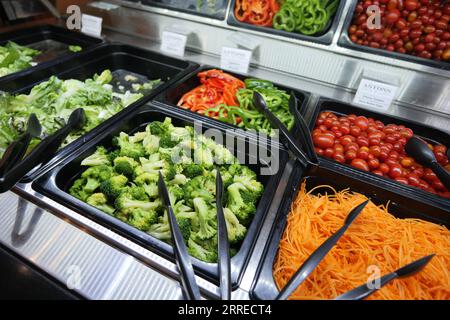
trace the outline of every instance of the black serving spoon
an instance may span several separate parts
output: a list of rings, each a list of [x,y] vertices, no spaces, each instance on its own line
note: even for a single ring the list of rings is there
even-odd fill
[[[450,190],[450,173],[446,171],[446,169],[439,164],[432,150],[428,146],[427,142],[416,136],[410,138],[405,147],[405,151],[412,157],[420,164],[431,169],[442,182],[446,188]]]
[[[40,123],[35,114],[31,114],[28,120],[26,132],[20,136],[17,140],[11,143],[5,151],[3,156],[0,162],[0,175],[4,175],[7,171],[16,165],[22,159],[26,152],[32,139],[37,138],[41,135],[42,128]]]
[[[433,253],[432,255],[426,256],[398,269],[395,271],[375,280],[374,283],[379,282],[379,286],[370,287],[366,284],[362,285],[339,296],[334,300],[361,300],[366,298],[374,293],[395,279],[400,278],[404,278],[409,277],[421,271],[430,261],[435,255]]]
[[[194,269],[185,243],[177,222],[170,200],[169,193],[161,173],[160,171],[158,184],[159,194],[167,211],[173,243],[174,243],[174,250],[176,263],[180,272],[182,288],[186,299],[189,300],[200,300],[201,298],[200,291],[195,279]]]
[[[312,138],[306,122],[300,113],[298,107],[298,100],[294,92],[292,90],[289,102],[289,108],[291,113],[294,117],[297,126],[300,130],[300,133],[305,146],[306,151],[310,161],[316,164],[318,163],[318,158],[314,148],[314,146]]]
[[[352,223],[365,208],[369,201],[367,200],[357,206],[351,211],[347,217],[343,226],[335,233],[331,236],[314,251],[311,255],[295,273],[287,284],[282,290],[276,298],[276,300],[286,300],[298,287],[315,269],[323,259],[339,240],[343,235]]]
[[[221,300],[231,300],[231,265],[229,244],[227,227],[223,207],[223,183],[219,168],[217,168],[216,181],[216,205],[217,209],[218,229],[218,251],[219,257],[218,261],[220,281],[220,292]]]

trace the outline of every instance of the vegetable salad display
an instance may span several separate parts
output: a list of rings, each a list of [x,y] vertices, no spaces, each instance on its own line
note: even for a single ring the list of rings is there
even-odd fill
[[[314,145],[318,154],[344,164],[348,164],[358,169],[371,172],[380,176],[392,179],[404,184],[413,186],[421,189],[450,199],[450,193],[431,169],[422,166],[406,154],[405,149],[406,142],[414,135],[412,130],[402,125],[389,124],[385,125],[381,121],[356,115],[341,116],[325,111],[320,114],[316,122],[316,126],[312,133]],[[446,156],[447,148],[441,145],[428,145],[433,151],[438,162],[450,172],[449,158]]]
[[[29,115],[33,113],[37,116],[43,128],[42,138],[53,133],[63,126],[73,111],[78,108],[82,107],[86,111],[87,122],[82,130],[72,133],[64,143],[68,144],[94,128],[129,105],[143,97],[143,93],[135,93],[128,91],[122,93],[114,92],[111,84],[113,77],[109,70],[105,70],[102,74],[96,75],[91,79],[81,81],[73,79],[63,80],[53,76],[47,81],[41,83],[32,88],[29,94],[10,95],[6,94],[0,96],[0,157],[10,143],[14,141],[25,130]],[[36,138],[31,144],[31,148],[41,141]],[[148,88],[157,83],[150,82]]]
[[[224,210],[232,254],[238,250],[256,211],[257,203],[263,192],[264,187],[257,179],[257,175],[247,167],[239,164],[237,160],[229,150],[210,139],[196,133],[192,127],[174,127],[169,117],[163,122],[155,121],[146,126],[145,131],[130,135],[122,133],[113,140],[114,150],[107,150],[103,147],[98,147],[95,153],[83,161],[81,165],[89,168],[74,182],[70,190],[71,195],[159,239],[167,242],[171,241],[170,224],[158,191],[158,183],[159,171],[163,174],[167,185],[175,215],[191,255],[205,262],[217,262],[217,217],[215,201],[216,185],[216,169],[220,170],[224,186],[224,197],[226,204]]]
[[[294,119],[289,110],[289,101],[290,95],[284,91],[276,88],[270,81],[255,79],[248,79],[242,81],[220,70],[208,70],[199,73],[198,76],[202,84],[183,95],[177,105],[181,107],[219,120],[239,127],[264,133],[270,136],[274,136],[274,132],[269,122],[264,115],[257,111],[253,105],[253,94],[255,91],[260,93],[264,98],[270,111],[276,115],[286,126],[290,131],[294,125]]]
[[[234,11],[234,15],[238,21],[264,27],[272,27],[278,30],[282,30],[307,35],[314,35],[319,33],[325,31],[338,8],[339,4],[339,0],[240,0],[236,0]]]
[[[33,58],[41,53],[40,51],[25,47],[17,44],[13,42],[9,41],[5,46],[0,46],[0,77],[29,68],[33,66]]]

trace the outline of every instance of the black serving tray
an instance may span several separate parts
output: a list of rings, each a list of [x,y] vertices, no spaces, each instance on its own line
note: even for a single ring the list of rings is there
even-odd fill
[[[153,121],[161,121],[166,117],[172,118],[172,123],[177,126],[194,125],[202,125],[202,132],[209,129],[216,129],[222,134],[226,133],[207,119],[194,115],[180,114],[178,109],[171,107],[165,107],[146,105],[135,111],[114,125],[110,126],[89,142],[71,153],[68,157],[52,170],[48,172],[33,183],[33,188],[39,192],[60,203],[82,214],[136,242],[168,259],[174,261],[174,255],[172,246],[149,235],[71,196],[67,191],[73,182],[84,170],[80,165],[81,161],[95,151],[96,147],[101,145],[107,148],[111,147],[112,138],[121,132],[132,133],[144,130],[146,125]],[[256,142],[244,136],[235,135],[231,137],[235,143],[234,146],[239,145],[239,141],[245,144],[245,153],[236,151],[235,147],[229,149],[237,156],[245,157],[247,165],[257,173],[259,181],[263,183],[265,190],[259,202],[252,222],[248,228],[248,232],[238,252],[231,260],[231,276],[234,289],[238,285],[259,232],[265,216],[270,206],[284,168],[288,160],[288,152],[274,148],[263,149],[279,152],[279,169],[271,175],[261,175],[260,168],[267,167],[267,164],[249,164],[251,159],[255,163],[259,158],[251,150],[251,146],[256,147]],[[193,257],[193,265],[198,274],[217,284],[219,283],[217,264],[205,263]]]
[[[230,25],[237,26],[245,29],[257,31],[264,33],[268,33],[289,38],[318,43],[328,45],[332,43],[332,40],[337,29],[344,6],[346,1],[341,0],[338,9],[333,17],[330,21],[325,29],[319,33],[310,36],[297,33],[293,32],[289,32],[282,30],[278,30],[271,27],[263,27],[254,25],[247,23],[241,22],[236,19],[234,12],[236,0],[231,0],[231,4],[227,22]]]
[[[398,218],[416,218],[432,222],[450,228],[450,209],[437,205],[431,205],[427,200],[384,183],[361,174],[325,166],[310,166],[305,169],[299,165],[295,165],[288,186],[276,217],[257,272],[250,294],[253,299],[264,300],[273,300],[279,292],[273,277],[273,265],[278,249],[279,243],[284,232],[291,205],[297,194],[302,181],[306,180],[308,190],[321,185],[330,185],[338,191],[346,189],[366,195],[377,205],[384,205],[389,202],[389,212]],[[318,189],[317,194],[322,190]]]
[[[226,13],[228,5],[229,0],[218,0],[214,1],[214,10],[217,12],[213,12],[208,6],[208,0],[145,0],[141,0],[142,4],[145,5],[158,7],[165,8],[178,11],[211,18],[220,20],[224,20]],[[198,10],[198,3],[201,3],[200,10]],[[136,0],[131,2],[137,2]]]
[[[400,53],[396,52],[391,52],[387,50],[382,49],[378,49],[367,46],[360,45],[353,42],[349,37],[348,30],[351,24],[354,14],[355,9],[358,3],[358,0],[352,0],[352,2],[346,17],[344,23],[341,35],[337,45],[359,51],[380,55],[396,59],[404,60],[412,62],[445,70],[450,70],[450,62],[438,61],[430,59],[427,59],[407,54]]]
[[[418,122],[407,120],[397,117],[372,111],[326,98],[321,98],[313,110],[311,117],[308,122],[311,131],[314,129],[316,121],[320,113],[324,111],[329,111],[339,115],[345,115],[354,114],[360,116],[370,117],[381,121],[386,125],[391,123],[398,125],[403,125],[413,130],[416,135],[421,137],[432,144],[441,144],[450,148],[450,134],[440,130],[430,127]],[[336,168],[346,168],[351,171],[360,172],[374,179],[382,180],[386,183],[393,184],[409,192],[413,192],[431,202],[439,203],[450,209],[450,200],[444,198],[411,186],[399,183],[394,180],[383,177],[351,167],[348,165],[339,163],[331,159],[319,156],[320,162]]]
[[[59,61],[66,60],[84,53],[89,52],[94,48],[104,43],[102,39],[88,36],[82,33],[73,31],[60,27],[49,25],[44,25],[31,28],[21,29],[16,31],[0,34],[0,46],[5,45],[8,41],[12,41],[20,45],[39,50],[43,52],[32,60],[38,64],[36,66],[13,73],[0,78],[2,81],[5,79],[10,81],[17,76],[25,73],[28,74],[39,70],[46,67],[51,63]],[[69,50],[70,45],[82,46],[82,51],[75,53]]]
[[[0,78],[0,90],[16,94],[21,93],[27,93],[36,85],[54,75],[62,79],[77,79],[82,80],[92,77],[95,73],[99,73],[106,69],[111,69],[114,78],[113,82],[125,86],[127,81],[123,79],[126,75],[133,75],[141,81],[151,80],[160,78],[164,83],[156,88],[144,94],[143,98],[132,104],[91,131],[60,150],[49,163],[31,172],[24,178],[23,182],[29,182],[34,179],[41,173],[82,145],[88,140],[102,132],[110,125],[131,111],[144,104],[170,85],[172,81],[176,81],[180,77],[198,67],[196,64],[189,62],[169,57],[153,52],[126,45],[116,44],[105,44],[92,51],[83,55],[74,56],[69,60],[53,64],[36,72],[18,77],[13,81],[9,81]]]
[[[220,68],[209,66],[203,66],[188,75],[187,75],[175,83],[166,90],[160,93],[154,100],[154,104],[173,106],[191,114],[199,114],[195,112],[178,107],[177,104],[183,95],[201,84],[197,75],[200,72],[212,69],[222,70]],[[307,111],[307,107],[311,94],[308,92],[280,85],[273,82],[276,87],[287,92],[289,95],[292,90],[294,92],[299,101],[298,105],[300,113],[304,116]],[[208,119],[224,129],[236,129],[244,132],[250,135],[254,134],[255,132],[230,124],[202,115],[201,117]],[[243,81],[248,78],[253,78],[250,76],[227,71],[225,72]],[[300,129],[296,126],[292,130],[295,136],[300,136]]]

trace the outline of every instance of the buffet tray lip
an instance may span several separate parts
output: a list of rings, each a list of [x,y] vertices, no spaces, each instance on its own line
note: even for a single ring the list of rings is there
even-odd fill
[[[183,110],[192,114],[200,115],[203,118],[215,123],[217,127],[221,127],[224,129],[239,129],[245,134],[255,136],[255,131],[243,128],[217,120],[177,106],[177,103],[183,95],[201,84],[197,77],[198,73],[210,70],[221,70],[243,81],[246,79],[256,79],[256,78],[240,73],[224,70],[215,66],[203,65],[202,66],[183,77],[166,89],[158,94],[152,102],[159,105],[168,105]],[[283,90],[288,94],[294,93],[299,101],[298,105],[300,113],[305,116],[308,111],[308,107],[311,97],[311,93],[296,88],[280,85],[275,82],[271,81],[277,89]],[[292,130],[292,133],[295,137],[300,135],[301,130],[296,124]]]
[[[349,37],[348,30],[352,22],[355,10],[359,0],[352,0],[349,10],[345,18],[343,26],[341,35],[338,41],[339,46],[351,49],[357,51],[379,55],[395,59],[406,60],[404,61],[412,62],[439,69],[446,70],[450,70],[450,62],[438,61],[430,59],[427,59],[407,54],[396,52],[391,52],[387,50],[383,49],[378,49],[367,46],[360,45],[353,42]]]
[[[35,66],[1,77],[0,76],[0,81],[13,81],[17,78],[40,70],[48,67],[52,65],[90,52],[106,42],[102,39],[89,36],[82,33],[74,31],[53,25],[40,25],[28,28],[24,28],[0,34],[0,46],[5,45],[9,40],[23,46],[28,46],[43,41],[48,40],[57,42],[68,45],[77,45],[82,47],[82,51],[75,53],[67,53],[59,55],[55,58],[40,62]]]
[[[129,113],[127,117],[105,129],[89,142],[75,150],[65,159],[57,164],[54,168],[43,175],[32,184],[33,189],[43,195],[111,229],[142,246],[151,250],[169,260],[174,261],[172,246],[145,233],[95,208],[72,196],[66,191],[70,185],[83,171],[80,164],[83,159],[93,153],[98,145],[109,146],[113,136],[117,135],[122,131],[132,133],[144,128],[151,121],[162,121],[166,116],[172,118],[174,125],[191,125],[195,122],[201,122],[203,129],[216,129],[223,133],[224,129],[218,127],[212,122],[197,115],[192,115],[172,107],[148,104]],[[274,195],[289,157],[288,152],[273,145],[279,154],[279,170],[270,176],[261,176],[258,171],[263,165],[249,165],[258,175],[258,180],[264,184],[265,190],[259,202],[251,224],[238,252],[231,260],[231,276],[233,288],[237,288],[243,275],[244,271],[257,240],[262,225],[273,200]],[[194,258],[192,260],[196,273],[215,284],[219,283],[217,264],[206,263]],[[246,148],[246,159],[259,159],[250,153],[249,145],[256,145],[256,141],[245,135],[226,133],[235,139],[245,140]]]
[[[244,29],[256,31],[263,33],[267,33],[284,37],[294,39],[317,43],[325,45],[330,45],[337,30],[346,2],[345,0],[340,0],[339,6],[334,16],[328,23],[324,31],[321,32],[316,35],[305,35],[298,33],[281,30],[274,29],[273,27],[264,27],[258,26],[243,22],[238,21],[235,16],[234,11],[236,0],[231,0],[230,10],[227,21],[228,25],[236,26]]]
[[[292,204],[297,195],[301,183],[305,179],[307,183],[307,190],[319,185],[326,184],[333,186],[338,190],[349,189],[364,194],[372,201],[378,205],[386,204],[390,200],[389,209],[390,213],[401,218],[411,217],[421,219],[445,226],[450,229],[450,207],[443,207],[438,205],[430,204],[426,199],[418,197],[411,191],[399,189],[396,185],[391,185],[346,168],[336,168],[325,163],[317,166],[312,165],[306,168],[298,164],[294,166],[288,185],[276,216],[267,241],[250,290],[251,299],[262,300],[272,300],[280,294],[273,276],[273,265],[277,254],[280,241],[285,229]],[[308,187],[310,183],[314,184]]]
[[[92,77],[95,73],[100,74],[103,70],[108,69],[114,72],[139,74],[151,80],[160,79],[165,82],[143,95],[145,96],[133,103],[102,123],[92,130],[71,143],[57,152],[53,159],[44,165],[31,171],[23,178],[22,182],[30,182],[54,166],[56,162],[66,157],[72,152],[103,131],[110,125],[119,121],[130,112],[143,105],[152,99],[160,92],[168,87],[175,81],[192,70],[198,68],[198,64],[168,56],[155,52],[117,43],[105,43],[91,51],[75,56],[68,60],[59,61],[37,71],[21,75],[12,81],[2,78],[0,80],[0,90],[16,94],[27,93],[36,85],[47,80],[52,76],[56,76],[62,79],[77,79],[82,80]]]
[[[450,134],[435,128],[423,124],[417,121],[406,120],[400,117],[384,114],[349,104],[326,98],[320,98],[312,110],[308,124],[310,131],[314,129],[316,121],[320,113],[324,111],[331,111],[339,116],[353,114],[360,116],[371,117],[384,123],[385,125],[390,124],[402,125],[413,130],[414,134],[433,144],[441,144],[445,146],[450,146]],[[329,166],[334,167],[338,170],[342,168],[365,175],[371,179],[382,181],[384,183],[394,185],[399,188],[418,197],[436,205],[445,207],[450,210],[450,200],[425,191],[418,188],[400,183],[388,178],[378,176],[372,173],[363,171],[318,155],[320,163],[325,163]]]
[[[222,0],[223,4],[224,4],[223,13],[205,13],[193,10],[186,9],[182,8],[179,8],[173,5],[161,3],[155,2],[157,1],[147,0],[142,0],[140,1],[143,6],[152,6],[160,8],[165,9],[182,12],[182,13],[186,13],[198,16],[203,17],[209,18],[217,20],[225,20],[226,15],[229,2],[229,0]],[[129,0],[127,1],[133,2],[137,2],[140,0]],[[123,0],[126,1],[128,0]]]

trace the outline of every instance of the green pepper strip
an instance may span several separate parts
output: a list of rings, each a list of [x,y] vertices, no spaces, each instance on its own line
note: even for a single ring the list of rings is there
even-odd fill
[[[273,20],[273,24],[275,29],[284,30],[290,32],[294,31],[295,27],[295,21],[294,14],[295,8],[287,2],[274,17]]]

